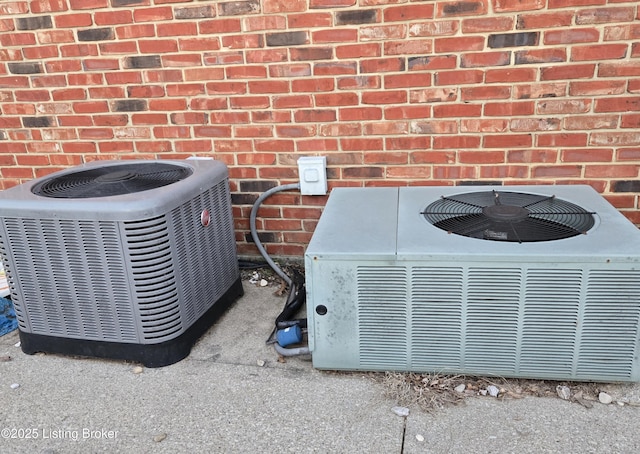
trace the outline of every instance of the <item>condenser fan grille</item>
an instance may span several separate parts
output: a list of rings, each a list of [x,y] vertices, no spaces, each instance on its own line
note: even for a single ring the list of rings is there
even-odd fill
[[[478,239],[517,242],[527,242],[548,241],[567,238],[586,233],[595,223],[593,214],[579,206],[552,196],[512,192],[492,191],[480,191],[443,197],[432,203],[421,213],[434,226],[451,233]]]
[[[46,179],[32,188],[34,194],[46,197],[57,198],[88,198],[114,196],[139,192],[162,187],[184,179],[193,173],[189,168],[183,166],[158,162],[145,162],[143,163],[125,163],[84,170]]]

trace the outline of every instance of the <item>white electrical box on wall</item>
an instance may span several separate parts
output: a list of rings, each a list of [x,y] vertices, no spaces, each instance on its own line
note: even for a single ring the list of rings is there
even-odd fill
[[[297,160],[299,172],[300,186],[301,195],[325,195],[327,192],[326,157],[322,156],[323,157],[302,157]]]

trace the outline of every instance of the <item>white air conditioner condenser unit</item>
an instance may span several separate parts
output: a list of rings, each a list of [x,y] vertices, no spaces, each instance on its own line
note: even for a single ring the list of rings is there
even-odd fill
[[[138,361],[150,368],[176,363],[188,355],[192,346],[226,308],[243,293],[237,258],[227,168],[223,163],[214,160],[134,161],[99,161],[61,171],[0,192],[0,249],[17,317],[22,350],[26,353],[44,352]]]
[[[640,381],[640,231],[591,187],[583,185],[533,186],[480,186],[376,188],[334,188],[305,254],[309,340],[314,366],[319,369],[423,372],[585,381]]]

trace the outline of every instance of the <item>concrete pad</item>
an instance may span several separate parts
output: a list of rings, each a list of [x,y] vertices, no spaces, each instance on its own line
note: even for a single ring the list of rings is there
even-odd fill
[[[414,413],[408,418],[404,449],[404,453],[463,453],[467,454],[506,453],[530,454],[549,453],[640,453],[640,434],[637,429],[640,424],[640,409],[636,407],[594,403],[593,408],[587,409],[578,404],[558,399],[529,397],[518,400],[503,400],[487,397],[467,399],[463,406],[448,409],[432,414]],[[418,441],[418,435],[425,441]]]

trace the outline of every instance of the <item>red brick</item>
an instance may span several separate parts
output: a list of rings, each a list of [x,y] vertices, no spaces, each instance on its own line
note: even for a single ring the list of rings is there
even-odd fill
[[[107,43],[101,43],[99,47],[100,51],[103,55],[116,54],[135,54],[137,51],[137,47],[135,42],[111,42]]]
[[[416,136],[414,137],[396,137],[386,138],[385,141],[387,150],[425,150],[431,148],[431,138],[423,136]],[[398,156],[403,156],[405,160],[408,159],[408,155],[404,153]],[[397,164],[401,162],[394,162]]]
[[[537,137],[537,146],[542,147],[585,147],[587,144],[588,134],[584,133],[551,133],[549,134],[539,134]]]
[[[545,118],[525,117],[517,118],[511,119],[509,129],[513,132],[530,132],[541,131],[560,130],[561,126],[561,121],[557,118]]]
[[[516,163],[555,163],[557,160],[558,152],[554,149],[548,149],[534,148],[536,149],[514,150],[509,150],[507,153],[507,162]]]
[[[120,10],[118,11],[111,11],[107,12],[97,11],[94,14],[94,20],[96,25],[107,25],[128,24],[133,22],[133,18],[132,14],[130,10]]]
[[[375,135],[389,137],[387,136],[406,135],[409,131],[409,126],[408,122],[400,122],[396,121],[392,122],[386,121],[380,122],[370,122],[364,124],[362,132],[364,136],[371,136]]]
[[[507,149],[529,147],[533,145],[532,134],[503,134],[501,135],[485,135],[483,139],[483,147],[488,148],[502,148]]]
[[[591,110],[592,102],[590,99],[566,99],[560,100],[546,99],[544,100],[538,101],[537,108],[537,113],[542,115],[557,114],[580,113],[585,113]]]
[[[318,94],[314,95],[315,102],[316,106],[320,107],[335,106],[350,106],[357,105],[359,101],[357,94],[353,93],[333,93],[329,94]]]
[[[141,53],[146,54],[158,54],[174,52],[178,52],[178,45],[176,40],[170,39],[155,39],[153,40],[138,40],[138,46]]]
[[[602,5],[606,3],[606,0],[549,0],[548,7],[553,9],[558,8],[562,8],[576,6]]]
[[[481,37],[475,37],[470,37],[436,38],[434,42],[434,51],[437,53],[476,51],[482,51],[485,47],[485,38]]]
[[[333,25],[333,17],[330,13],[318,12],[311,12],[313,13],[291,14],[287,14],[287,24],[290,29],[301,28],[324,27],[329,27]]]
[[[226,35],[221,38],[222,42],[222,47],[230,49],[253,49],[260,48],[264,46],[264,39],[263,35],[259,34],[244,34],[240,35]]]
[[[579,46],[573,46],[571,53],[571,61],[582,61],[616,59],[621,59],[626,56],[628,49],[628,44],[603,44],[601,45]]]
[[[173,11],[171,7],[153,7],[149,8],[135,8],[133,12],[134,22],[157,22],[165,20],[169,20],[173,19]]]
[[[567,61],[567,53],[565,48],[549,48],[547,49],[535,49],[516,51],[514,59],[516,65],[551,63],[558,63]]]
[[[420,152],[412,152],[410,155],[410,162],[413,164],[454,164],[456,161],[456,153],[452,151],[422,151]]]
[[[594,81],[575,81],[570,83],[569,88],[569,95],[574,96],[591,96],[614,95],[625,93],[626,86],[626,82],[621,80],[598,80]]]
[[[213,19],[199,22],[199,34],[212,34],[214,35],[222,33],[237,33],[242,31],[241,21],[238,19]]]
[[[53,17],[54,23],[56,28],[71,28],[91,26],[93,22],[91,14],[85,13],[69,13],[71,14],[55,15]]]
[[[442,1],[437,3],[435,16],[438,17],[465,16],[476,15],[480,16],[486,14],[488,9],[488,0],[468,0],[466,1]]]
[[[457,67],[457,60],[455,56],[451,55],[444,56],[413,57],[408,57],[407,65],[409,71],[429,71],[447,69],[453,69]]]
[[[38,42],[42,44],[61,43],[67,43],[74,42],[75,38],[72,30],[48,30],[44,31],[38,31],[37,36]]]
[[[433,114],[435,118],[440,118],[453,117],[457,118],[462,117],[480,117],[482,110],[482,106],[473,104],[458,104],[450,105],[446,104],[444,105],[435,105],[433,108]]]
[[[381,83],[380,76],[347,76],[338,78],[337,88],[340,90],[367,89],[372,90],[381,88]]]
[[[559,165],[553,166],[543,166],[533,167],[531,172],[532,178],[565,178],[572,177],[577,178],[581,176],[582,172],[582,166],[578,165],[567,165],[563,166]]]
[[[475,84],[482,83],[485,74],[479,70],[455,70],[453,71],[441,71],[436,74],[434,84],[437,85],[454,85]]]
[[[412,40],[392,41],[384,43],[384,55],[410,55],[415,54],[420,55],[431,54],[433,45],[432,40],[427,40],[416,39]]]
[[[396,6],[389,7],[383,10],[383,18],[385,22],[417,20],[418,19],[430,19],[434,17],[434,6],[431,4],[412,4],[408,5]]]
[[[518,12],[523,11],[538,10],[544,8],[546,4],[545,0],[491,0],[491,3],[495,12],[503,13],[504,12]]]
[[[599,98],[595,101],[594,112],[617,112],[640,111],[640,97],[634,96],[632,97]]]
[[[309,63],[292,63],[290,64],[278,64],[269,66],[269,75],[272,77],[307,77],[311,75],[311,67]]]
[[[273,107],[277,109],[300,108],[309,108],[313,106],[313,101],[311,95],[292,95],[290,96],[280,96],[274,97],[273,102]]]
[[[532,68],[505,68],[503,69],[488,69],[486,72],[486,83],[502,83],[507,82],[511,83],[522,82],[532,82],[536,80],[537,76],[537,71]]]
[[[336,43],[357,42],[358,34],[357,29],[328,29],[324,30],[316,31],[311,34],[313,43]]]
[[[432,88],[434,89],[411,90],[409,96],[409,101],[412,103],[425,103],[444,102],[448,102],[457,100],[457,90],[453,88]]]
[[[600,31],[595,28],[572,28],[568,29],[545,31],[543,41],[545,45],[570,44],[577,43],[598,42],[600,37]]]
[[[338,59],[345,59],[369,57],[378,57],[382,55],[381,45],[378,43],[367,43],[365,44],[353,44],[336,46],[335,52]]]
[[[5,47],[18,46],[25,46],[32,45],[36,44],[36,38],[34,33],[12,33],[10,34],[6,34],[0,35],[0,44]]]
[[[16,90],[15,93],[16,101],[48,101],[51,99],[50,94],[48,90]]]
[[[153,128],[153,133],[156,138],[186,138],[190,137],[190,131],[189,127],[185,126],[158,126]]]
[[[501,31],[512,31],[514,24],[514,17],[504,16],[502,17],[488,17],[468,18],[462,20],[462,32],[466,34],[474,33],[491,32],[493,33]]]
[[[263,81],[248,81],[248,89],[249,93],[257,94],[268,93],[276,94],[281,93],[289,93],[290,89],[290,85],[288,81],[280,81],[267,80]]]
[[[167,24],[157,24],[156,27],[157,32],[157,36],[161,37],[172,36],[181,36],[179,37],[193,36],[198,34],[197,25],[196,23],[188,22],[174,22]]]
[[[233,109],[261,109],[270,107],[270,98],[266,96],[239,96],[229,98],[229,106]]]
[[[394,91],[384,90],[386,91],[372,92],[366,92],[362,94],[362,104],[374,104],[378,105],[389,104],[403,104],[407,102],[407,95],[406,91]]]
[[[407,26],[403,25],[390,25],[386,26],[382,25],[380,26],[366,27],[364,26],[360,28],[358,37],[360,41],[371,41],[401,39],[407,36]]]
[[[499,179],[512,179],[510,178],[524,179],[529,178],[530,170],[529,166],[499,165],[480,166],[480,178]]]
[[[497,164],[505,162],[505,155],[503,151],[474,150],[472,151],[462,150],[458,152],[458,161],[463,164]]]
[[[603,62],[598,65],[598,77],[619,77],[640,76],[640,62],[629,62],[617,63]]]
[[[564,120],[564,128],[568,130],[584,130],[607,129],[615,129],[618,125],[618,115],[591,115],[585,116],[578,116],[566,117]]]
[[[277,125],[276,128],[276,136],[281,137],[301,138],[302,137],[311,137],[315,136],[317,132],[317,128],[313,125]]]
[[[322,125],[319,129],[319,135],[322,136],[340,137],[353,136],[362,136],[362,125],[359,123],[336,123],[334,124]]]
[[[427,87],[431,85],[431,75],[427,73],[410,73],[412,74],[390,75],[384,75],[384,87],[387,89],[417,87]]]
[[[627,7],[594,8],[579,10],[576,15],[575,23],[579,25],[588,24],[598,24],[620,22],[630,22],[634,20],[635,16],[635,8],[631,6]],[[599,4],[605,4],[605,1],[600,1]],[[555,2],[559,0],[550,0],[550,2]],[[594,4],[592,0],[591,5]]]
[[[560,27],[571,27],[574,15],[573,11],[563,11],[561,12],[546,12],[527,14],[518,15],[517,24],[517,29],[521,30]]]
[[[292,92],[319,92],[330,91],[334,90],[334,79],[325,78],[319,79],[317,78],[312,80],[310,79],[301,79],[292,81]]]
[[[383,139],[376,137],[370,137],[368,138],[348,138],[340,139],[340,144],[343,150],[348,151],[358,151],[381,150],[384,148],[383,143],[384,143]]]
[[[553,66],[542,68],[541,73],[541,80],[580,79],[591,78],[593,77],[596,66],[595,64],[567,64],[569,65]]]
[[[203,140],[179,140],[175,141],[175,152],[187,153],[190,155],[197,153],[209,152],[213,151],[212,141],[208,139]]]
[[[454,135],[452,136],[438,136],[434,137],[433,144],[433,149],[462,149],[479,148],[481,145],[481,136],[461,135]]]
[[[162,98],[158,99],[149,100],[149,111],[181,111],[187,109],[187,104],[185,99],[166,99]]]
[[[295,112],[294,117],[294,121],[304,123],[309,122],[331,122],[336,121],[337,118],[335,110],[307,109],[300,109]]]
[[[597,146],[635,146],[640,145],[640,132],[606,132],[593,132],[590,137],[589,144]]]
[[[178,37],[178,45],[181,51],[211,51],[220,49],[220,42],[218,38],[213,37],[201,38],[197,37],[193,38],[186,38]]]
[[[478,53],[472,53],[462,54],[460,66],[463,68],[486,67],[493,66],[505,66],[511,64],[511,52],[482,52]]]
[[[573,149],[561,150],[561,162],[611,162],[613,155],[613,149],[589,148],[583,149]]]
[[[384,107],[384,118],[389,120],[410,119],[414,119],[429,118],[431,115],[431,108],[428,106],[404,106],[398,107],[394,106]]]
[[[131,117],[132,125],[164,125],[168,124],[168,119],[166,114],[154,113],[134,113]]]
[[[360,73],[394,72],[403,71],[405,68],[405,60],[401,58],[382,58],[380,59],[366,59],[360,61]]]
[[[627,115],[623,115],[621,116],[620,127],[623,128],[640,128],[640,114],[629,114]],[[618,118],[616,117],[618,116],[614,117],[612,118]]]
[[[461,100],[464,102],[468,101],[477,100],[507,99],[511,97],[511,86],[486,86],[472,87],[465,87],[460,89]]]

